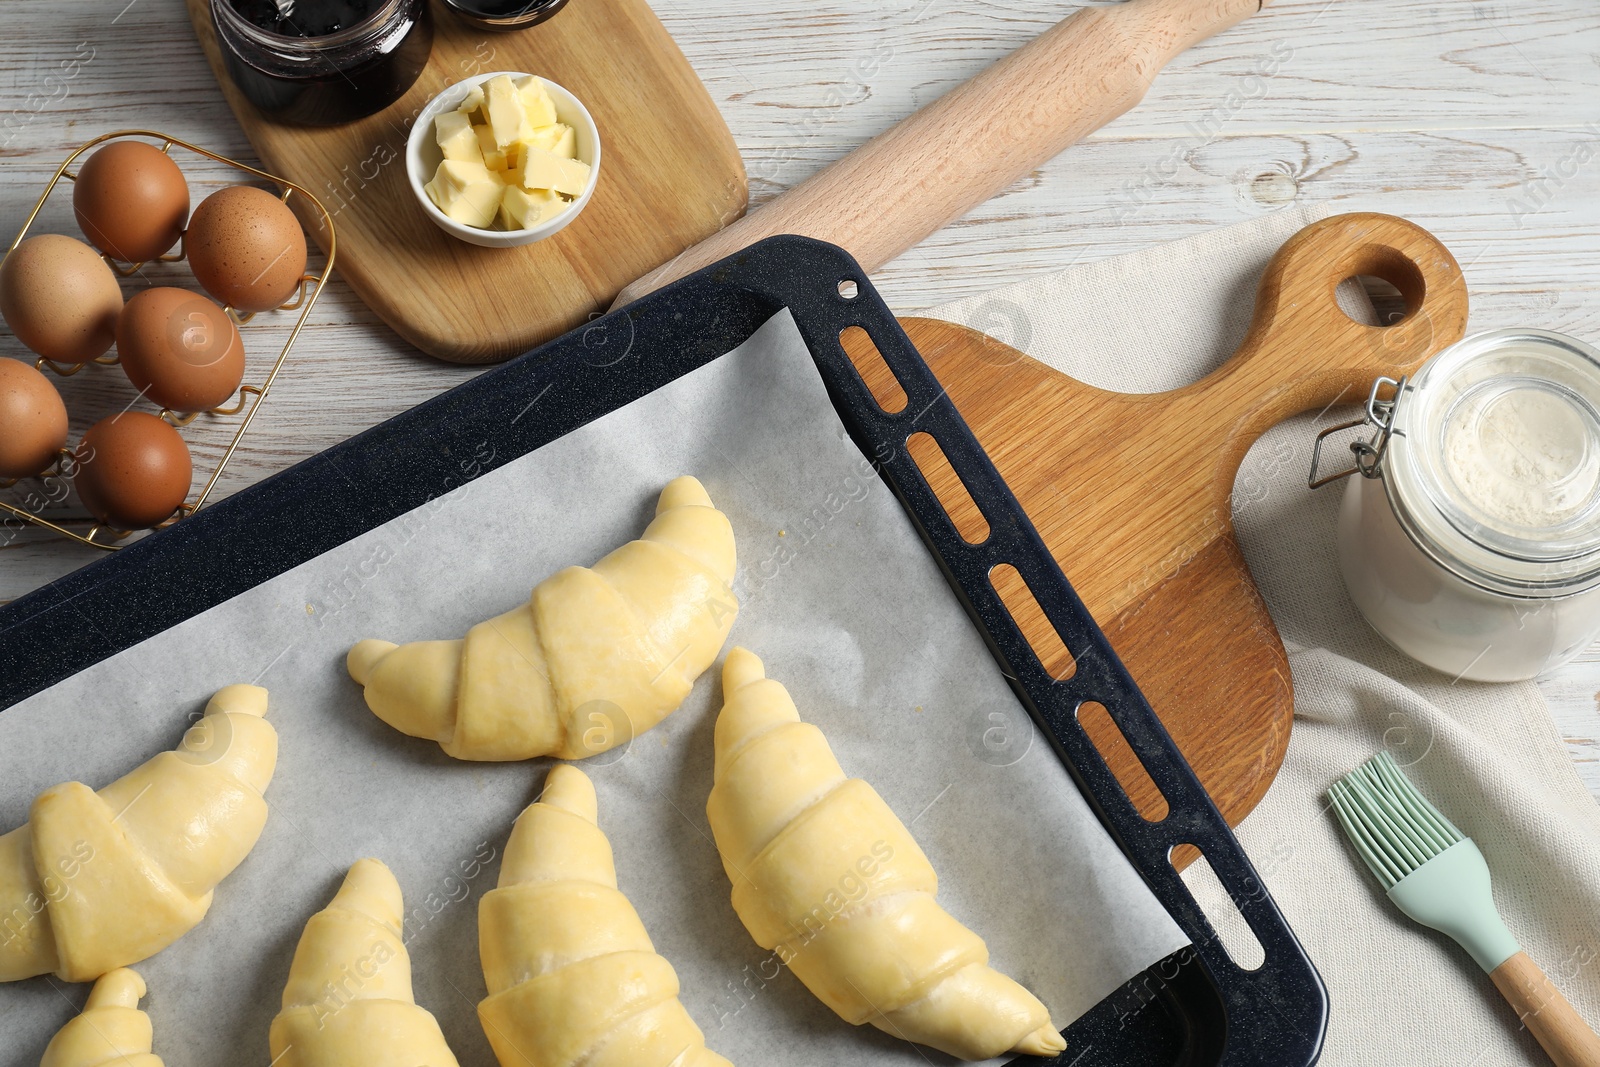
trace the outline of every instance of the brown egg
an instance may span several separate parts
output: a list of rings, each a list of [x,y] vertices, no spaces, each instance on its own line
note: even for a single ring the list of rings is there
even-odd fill
[[[116,339],[121,366],[131,382],[155,404],[179,412],[205,411],[223,404],[233,397],[242,380],[245,367],[244,345],[237,327],[221,307],[200,294],[172,287],[159,287],[142,291],[129,300],[117,322]]]
[[[230,186],[208,196],[195,211],[186,236],[187,256],[196,278],[207,291],[228,306],[250,312],[271,310],[288,301],[296,291],[306,267],[307,249],[304,235],[292,211],[276,196],[252,186]]]
[[[85,160],[74,183],[73,204],[78,224],[92,244],[114,258],[128,262],[145,262],[166,253],[177,243],[189,214],[190,198],[188,186],[177,164],[166,154],[147,142],[118,139],[96,150]]]
[[[152,528],[169,518],[186,499],[192,476],[192,461],[180,434],[161,418],[142,412],[126,412],[101,420],[89,429],[75,451],[74,484],[85,507],[99,520],[120,529]]]
[[[28,238],[7,255],[0,267],[0,313],[20,341],[31,350],[59,363],[83,363],[102,355],[110,347],[123,300],[115,274],[93,249],[75,239],[61,235],[47,234]]]
[[[55,386],[39,370],[17,359],[0,359],[0,478],[11,479],[34,476],[48,468],[66,442],[68,430],[67,410]]]

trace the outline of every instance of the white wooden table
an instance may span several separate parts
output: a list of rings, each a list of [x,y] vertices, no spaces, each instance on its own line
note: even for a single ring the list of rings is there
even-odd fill
[[[1248,218],[1298,199],[1402,214],[1432,229],[1457,253],[1472,289],[1472,329],[1531,324],[1600,340],[1600,9],[1590,0],[1448,3],[1435,0],[1279,0],[1267,12],[1177,59],[1141,106],[885,269],[876,279],[892,306],[908,312],[1088,258],[1123,252]],[[654,4],[722,108],[746,160],[757,205],[1019,46],[1072,9],[1060,0],[719,0],[714,4],[656,0]],[[219,95],[178,0],[5,0],[0,21],[0,232],[13,233],[45,180],[71,146],[112,128],[156,128],[250,161],[251,150]],[[221,490],[235,490],[466,379],[474,370],[440,364],[409,349],[335,278]],[[1599,647],[1542,683],[1588,787],[1600,795]],[[0,600],[12,598],[86,562],[95,553],[36,533],[0,533]],[[106,372],[67,383],[75,430],[126,401],[121,375]],[[264,324],[247,333],[252,353],[275,351],[283,327]],[[41,225],[73,233],[63,196]],[[196,465],[206,469],[221,438],[200,435]],[[198,168],[190,180],[224,179],[220,168]],[[13,337],[2,336],[0,355],[23,355]]]

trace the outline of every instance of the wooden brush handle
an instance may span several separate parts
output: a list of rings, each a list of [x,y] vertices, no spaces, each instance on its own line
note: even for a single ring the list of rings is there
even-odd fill
[[[769,236],[788,232],[841,244],[870,273],[1038,167],[1076,141],[1138,104],[1161,67],[1186,48],[1258,11],[1267,0],[1132,0],[1118,5],[1086,7],[821,172],[624,289],[613,306],[625,304]]]
[[[1535,1036],[1557,1067],[1600,1067],[1600,1038],[1577,1013],[1550,980],[1525,952],[1519,952],[1509,958],[1491,973],[1490,977],[1507,1002],[1517,1011],[1522,1022]]]

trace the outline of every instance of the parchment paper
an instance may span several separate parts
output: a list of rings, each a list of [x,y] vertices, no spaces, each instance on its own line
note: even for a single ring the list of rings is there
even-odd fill
[[[342,666],[346,649],[363,636],[405,640],[461,636],[470,624],[513,607],[539,579],[568,564],[587,564],[642,531],[661,486],[681,472],[697,475],[732,521],[739,544],[741,612],[731,639],[758,652],[829,739],[847,772],[870,780],[912,830],[941,874],[940,902],[987,939],[994,963],[1037,992],[1064,1026],[1138,971],[1186,941],[1095,821],[1044,740],[1034,730],[898,504],[845,434],[787,312],[730,355],[621,410],[410,513],[0,714],[0,828],[21,825],[37,792],[69,778],[100,786],[174,743],[214,690],[240,680],[268,686],[282,754],[267,796],[272,813],[259,845],[218,891],[209,918],[177,944],[142,964],[158,1052],[171,1067],[269,1063],[267,1034],[304,921],[325,904],[351,861],[375,855],[396,870],[410,913],[407,930],[418,1002],[435,1013],[464,1067],[493,1067],[474,1009],[485,992],[477,955],[476,902],[497,880],[499,855],[515,814],[538,794],[549,761],[494,765],[450,760],[432,743],[401,736],[372,716]],[[680,710],[629,747],[582,763],[598,785],[602,826],[613,840],[622,887],[683,982],[683,1000],[715,1049],[744,1066],[941,1063],[945,1057],[839,1021],[786,972],[777,973],[737,920],[704,814],[720,688],[714,666]],[[0,1064],[33,1067],[52,1033],[80,1007],[88,988],[41,978],[0,987]]]

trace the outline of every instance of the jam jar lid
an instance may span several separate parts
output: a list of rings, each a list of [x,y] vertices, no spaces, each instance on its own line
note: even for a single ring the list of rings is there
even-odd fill
[[[1473,335],[1443,350],[1425,364],[1396,400],[1389,447],[1383,463],[1385,484],[1396,514],[1416,542],[1439,562],[1468,581],[1514,595],[1559,596],[1600,583],[1600,351],[1574,338],[1537,329],[1508,329]]]

